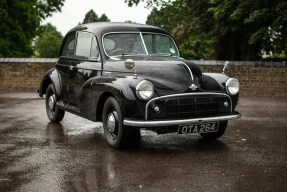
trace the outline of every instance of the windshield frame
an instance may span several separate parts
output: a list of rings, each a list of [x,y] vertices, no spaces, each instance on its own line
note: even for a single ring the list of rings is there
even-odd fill
[[[178,49],[177,45],[174,40],[172,36],[163,33],[147,32],[138,32],[124,31],[120,31],[118,32],[111,32],[105,33],[102,37],[102,44],[103,50],[106,56],[107,56],[110,58],[115,58],[125,56],[137,57],[140,56],[153,56],[170,57],[180,57],[180,53]],[[112,56],[107,53],[105,47],[104,42],[105,36],[110,35],[112,34],[139,34],[142,42],[145,53],[146,54],[128,54],[112,55]],[[146,42],[144,41],[143,34],[147,34],[164,36],[168,37],[172,42],[176,50],[175,51],[176,55],[171,55],[165,54],[167,55],[161,54],[153,54],[149,53],[146,46]]]

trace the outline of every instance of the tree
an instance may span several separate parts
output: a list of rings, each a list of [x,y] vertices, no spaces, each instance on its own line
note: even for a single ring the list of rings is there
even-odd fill
[[[95,11],[91,9],[91,10],[87,12],[83,21],[83,24],[88,23],[97,22],[99,18],[98,19],[98,15],[94,12]]]
[[[212,13],[214,17],[216,25],[215,26],[215,32],[220,35],[219,39],[216,46],[217,53],[219,58],[225,58],[228,53],[232,54],[235,59],[241,60],[245,59],[252,60],[256,60],[260,58],[262,50],[267,52],[271,51],[274,53],[282,51],[286,53],[287,49],[287,41],[286,37],[287,31],[287,2],[284,0],[269,1],[271,0],[251,0],[241,1],[223,0],[225,1],[217,0],[212,0],[208,11]],[[233,51],[229,51],[232,47]]]
[[[146,23],[156,25],[164,28],[172,32],[179,44],[180,49],[185,55],[195,57],[211,57],[222,60],[256,60],[261,59],[262,51],[275,53],[273,54],[280,55],[286,59],[287,51],[287,2],[283,0],[269,1],[271,0],[247,0],[243,1],[235,0],[178,0],[173,1],[157,0],[146,0],[147,6],[154,7],[160,7],[159,11],[154,8]],[[144,0],[125,0],[131,6],[136,5]],[[201,55],[204,51],[208,54]]]
[[[179,47],[182,56],[188,59],[208,59],[212,57],[214,53],[214,44],[215,38],[209,36],[209,32],[212,25],[212,14],[202,11],[206,6],[208,0],[203,1],[203,0],[199,3],[196,1],[178,0],[171,3],[165,3],[159,10],[154,7],[147,19],[147,24],[158,26],[165,29],[171,33],[175,39]]]
[[[57,31],[56,27],[55,27],[49,23],[47,25],[41,26],[39,31],[41,32],[37,37],[35,40],[34,44],[34,48],[35,54],[37,57],[50,58],[54,58],[58,57],[59,51],[63,38],[62,34],[58,31]]]
[[[35,37],[37,35],[41,20],[42,20],[49,16],[56,11],[60,11],[63,4],[64,0],[27,0],[23,1],[13,0],[1,0],[0,5],[0,57],[28,57],[33,54],[32,41]]]
[[[165,4],[167,2],[169,3],[173,0],[146,0],[146,3],[148,7],[152,7],[154,6],[159,7],[161,5]],[[129,4],[127,5],[129,6],[138,5],[139,3],[145,1],[143,0],[125,0],[125,3]]]
[[[97,14],[94,12],[95,11],[91,9],[91,10],[87,12],[83,21],[83,24],[87,23],[98,22],[108,22],[110,21],[108,17],[105,14],[101,15],[100,19]]]
[[[100,17],[98,21],[101,22],[110,22],[110,19],[104,14],[103,13],[101,17]]]

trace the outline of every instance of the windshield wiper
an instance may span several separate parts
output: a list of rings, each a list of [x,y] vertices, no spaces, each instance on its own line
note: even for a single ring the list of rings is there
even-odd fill
[[[169,53],[157,53],[155,54],[150,54],[150,56],[168,56],[172,57],[173,56],[172,53],[168,54]]]

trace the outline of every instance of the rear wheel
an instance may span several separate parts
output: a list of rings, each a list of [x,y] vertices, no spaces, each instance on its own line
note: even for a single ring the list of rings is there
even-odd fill
[[[114,97],[109,97],[106,101],[104,105],[103,112],[103,124],[105,137],[108,144],[112,147],[118,149],[118,148],[137,147],[140,145],[141,141],[140,131],[139,129],[135,129],[131,127],[123,125],[123,118],[120,107],[117,101]]]
[[[58,108],[57,103],[55,91],[53,84],[50,84],[47,89],[46,94],[46,100],[45,98],[46,104],[46,109],[47,115],[50,121],[56,123],[60,122],[63,119],[65,112],[64,110]]]
[[[204,133],[200,133],[201,136],[205,139],[209,140],[213,140],[219,138],[224,134],[227,127],[228,121],[224,121],[219,123],[218,131],[216,132]]]

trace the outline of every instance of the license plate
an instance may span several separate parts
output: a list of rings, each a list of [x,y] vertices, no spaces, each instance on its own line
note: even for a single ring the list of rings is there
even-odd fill
[[[185,134],[202,133],[214,132],[218,131],[218,122],[214,122],[210,123],[203,123],[199,124],[183,125],[179,125],[178,130],[178,134]]]

